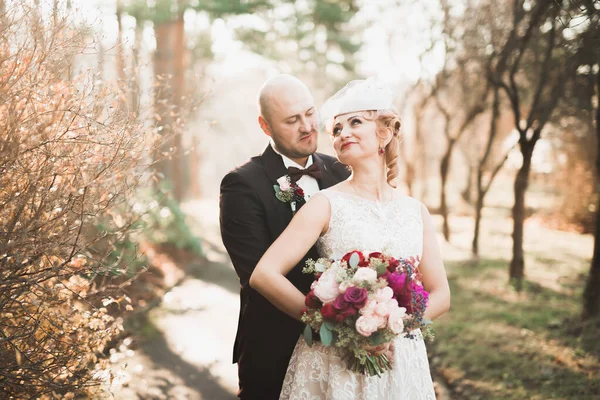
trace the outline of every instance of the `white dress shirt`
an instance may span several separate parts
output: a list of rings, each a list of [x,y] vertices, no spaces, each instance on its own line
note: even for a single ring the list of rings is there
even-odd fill
[[[297,182],[298,186],[303,189],[305,196],[305,200],[307,201],[314,195],[320,191],[319,185],[317,180],[313,177],[309,175],[302,175]],[[271,143],[273,150],[282,157],[283,162],[286,169],[291,166],[295,167],[299,169],[305,169],[313,164],[313,159],[312,155],[309,156],[307,162],[305,166],[301,166],[284,155],[278,152],[273,143]]]

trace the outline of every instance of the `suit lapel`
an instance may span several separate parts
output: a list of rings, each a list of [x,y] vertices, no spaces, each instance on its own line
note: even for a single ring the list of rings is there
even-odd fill
[[[287,175],[288,172],[284,165],[282,158],[272,148],[270,144],[269,144],[261,156],[263,162],[264,168],[266,173],[273,185],[279,184],[276,181],[282,176]]]
[[[270,181],[272,185],[278,185],[277,179],[287,174],[287,170],[280,155],[275,152],[269,144],[261,156],[265,173]],[[277,221],[268,221],[269,224],[274,223],[273,228],[276,235],[277,236],[283,231],[292,218],[293,214],[292,213],[290,203],[285,203],[277,199],[274,188],[271,187],[271,191],[268,195],[270,202],[273,206],[277,216]]]

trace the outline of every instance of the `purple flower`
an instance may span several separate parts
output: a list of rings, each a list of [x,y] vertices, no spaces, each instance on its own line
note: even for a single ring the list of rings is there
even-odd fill
[[[344,297],[344,295],[339,295],[335,300],[333,304],[336,310],[340,311],[344,311],[345,310],[352,305],[350,304],[352,303],[347,302]]]
[[[400,307],[405,307],[407,311],[407,314],[414,314],[418,312],[420,313],[424,312],[427,306],[429,294],[420,284],[414,281],[411,281],[407,288],[403,289],[400,293],[395,293],[395,297]]]
[[[366,303],[368,298],[368,294],[367,290],[363,288],[349,287],[344,294],[344,300],[349,303],[353,304],[357,308],[362,308]]]
[[[388,272],[386,278],[388,282],[389,287],[393,290],[395,297],[399,296],[405,288],[406,284],[406,280],[407,276],[403,273],[395,273]]]

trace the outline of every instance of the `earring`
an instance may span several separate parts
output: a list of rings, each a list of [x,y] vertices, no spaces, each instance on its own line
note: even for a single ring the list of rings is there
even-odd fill
[[[379,148],[379,151],[378,151],[380,155],[383,155],[384,153],[384,149],[381,145]]]

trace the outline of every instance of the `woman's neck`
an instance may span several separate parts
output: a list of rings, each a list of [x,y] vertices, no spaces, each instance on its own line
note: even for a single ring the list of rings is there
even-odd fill
[[[374,168],[372,166],[353,167],[353,172],[351,177],[349,183],[360,196],[374,200],[383,201],[388,201],[392,199],[393,189],[387,182],[387,175],[385,165],[382,165],[381,168]]]

